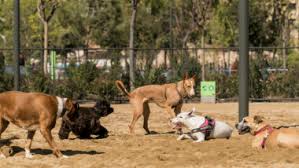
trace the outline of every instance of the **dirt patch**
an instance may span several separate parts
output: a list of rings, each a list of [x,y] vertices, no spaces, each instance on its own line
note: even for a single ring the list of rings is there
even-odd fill
[[[113,105],[115,112],[109,116],[102,119],[102,123],[110,132],[110,136],[105,139],[101,139],[83,140],[77,139],[72,135],[69,140],[59,140],[57,134],[62,119],[59,119],[55,128],[52,132],[56,141],[61,148],[64,154],[71,157],[68,159],[56,159],[52,153],[48,145],[38,131],[35,137],[32,145],[34,156],[33,160],[24,158],[24,152],[23,148],[25,144],[26,132],[12,125],[2,134],[2,139],[7,139],[11,138],[11,145],[17,153],[12,157],[0,160],[0,167],[40,167],[44,168],[53,167],[60,168],[77,167],[182,167],[283,167],[299,167],[299,149],[255,150],[251,148],[251,143],[252,137],[248,135],[239,136],[235,130],[230,140],[223,139],[211,140],[201,143],[194,143],[190,140],[179,141],[175,140],[178,136],[167,132],[172,131],[167,122],[166,113],[155,105],[151,105],[151,114],[149,122],[150,129],[159,133],[154,135],[145,135],[142,126],[143,119],[141,117],[136,126],[136,135],[129,135],[127,126],[130,122],[132,117],[130,105],[126,104],[124,105]],[[273,123],[274,126],[284,125],[299,124],[299,103],[255,103],[250,105],[250,114],[259,114],[264,116]],[[238,107],[236,103],[223,103],[219,104],[185,104],[182,110],[190,110],[193,106],[198,110],[197,114],[208,115],[227,122],[232,126],[236,123],[238,116]]]

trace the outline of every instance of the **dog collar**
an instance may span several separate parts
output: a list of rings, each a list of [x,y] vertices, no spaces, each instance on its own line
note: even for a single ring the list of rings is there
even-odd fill
[[[273,129],[270,125],[267,125],[258,130],[254,132],[254,136],[255,136],[265,131],[266,130],[269,132],[267,133],[272,133]]]
[[[64,106],[66,100],[67,99],[63,98],[56,96],[57,102],[58,102],[57,107],[58,108],[57,113],[57,117],[61,117],[63,112]]]
[[[176,83],[176,89],[178,93],[181,98],[184,98],[186,96],[183,96],[180,92],[178,88],[178,83]],[[186,94],[187,93],[188,98],[189,97],[188,94],[186,91],[185,87],[184,86],[183,84],[183,90]]]

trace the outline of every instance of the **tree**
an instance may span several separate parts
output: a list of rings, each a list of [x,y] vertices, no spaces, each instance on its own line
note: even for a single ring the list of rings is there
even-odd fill
[[[212,39],[212,43],[217,46],[221,46],[225,47],[236,46],[238,41],[237,37],[238,29],[238,9],[237,11],[238,5],[238,0],[232,0],[230,1],[223,1],[218,4],[213,10],[213,14],[212,18],[208,24],[208,30],[207,28],[208,34]]]
[[[48,33],[49,33],[48,29],[49,23],[54,15],[56,10],[58,7],[58,0],[39,0],[39,2],[37,4],[37,8],[39,17],[43,24],[44,38],[44,49],[43,64],[43,68],[44,74],[45,74],[49,73],[47,71],[48,53]]]
[[[12,37],[12,26],[13,12],[12,14],[13,8],[13,1],[0,1],[0,7],[1,5],[0,12],[0,48],[3,47],[11,46],[12,48],[12,39],[14,39],[9,37]],[[7,11],[11,11],[12,12],[7,12]],[[5,9],[4,7],[5,5]]]
[[[6,38],[3,32],[1,31],[0,32],[0,42],[1,40],[0,45],[2,42],[5,46],[6,40]],[[0,30],[2,30],[4,29],[4,25],[3,27],[5,20],[3,17],[0,17]]]
[[[251,46],[274,46],[281,45],[281,37],[284,23],[286,0],[279,1],[257,0],[250,0],[249,3],[249,18],[249,42]],[[238,22],[237,18],[238,14],[238,0],[230,0],[219,3],[214,9],[213,16],[209,25],[209,33],[212,39],[212,43],[218,45],[227,47],[230,46],[236,46],[238,43]]]
[[[200,1],[198,0],[190,0],[188,1],[176,1],[175,19],[176,21],[176,32],[181,35],[182,41],[182,47],[185,48],[187,43],[190,39],[188,38],[192,37],[191,41],[195,43],[196,45],[196,41],[202,41],[201,42],[201,47],[204,48],[205,46],[205,38],[206,26],[208,22],[212,15],[212,9],[213,5],[217,4],[217,1],[211,0]],[[205,78],[205,53],[203,49],[202,62],[203,66],[202,67],[202,80],[206,79]],[[201,34],[201,40],[198,38]]]

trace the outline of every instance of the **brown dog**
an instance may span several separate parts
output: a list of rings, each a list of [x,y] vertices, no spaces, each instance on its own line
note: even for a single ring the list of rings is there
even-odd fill
[[[66,100],[59,97],[52,96],[41,93],[28,93],[12,91],[7,92],[0,93],[0,139],[2,134],[8,126],[10,122],[21,128],[28,130],[27,138],[27,142],[25,148],[25,155],[28,159],[32,157],[30,150],[33,138],[36,131],[38,129],[49,144],[52,149],[55,156],[59,157],[63,156],[53,139],[51,132],[55,125],[57,117],[63,116],[65,110],[70,111],[75,110],[72,101],[68,99]]]
[[[263,117],[259,116],[255,116],[253,117],[245,117],[240,123],[236,124],[236,125],[237,130],[238,128],[239,134],[244,134],[249,132],[253,135],[255,136],[255,137],[252,143],[252,147],[259,148],[265,148],[282,147],[295,148],[299,148],[299,129],[293,128],[286,128],[276,129],[264,121]]]
[[[130,103],[134,109],[133,114],[133,118],[129,127],[130,133],[134,134],[134,128],[135,124],[143,113],[144,119],[143,127],[148,135],[150,133],[148,126],[148,122],[150,111],[148,103],[152,102],[156,103],[159,107],[165,108],[169,116],[169,119],[174,118],[177,114],[181,112],[183,102],[183,98],[188,96],[189,97],[196,95],[194,90],[195,82],[195,75],[191,78],[185,77],[183,80],[176,83],[172,83],[160,85],[148,85],[137,88],[130,93],[126,89],[122,81],[117,80],[116,85],[120,91],[126,95],[129,99]]]

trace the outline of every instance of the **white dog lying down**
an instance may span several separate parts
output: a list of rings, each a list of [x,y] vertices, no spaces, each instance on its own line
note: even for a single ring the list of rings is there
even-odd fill
[[[195,108],[193,108],[191,112],[182,112],[170,121],[174,124],[176,128],[180,128],[183,126],[187,127],[187,128],[192,131],[189,133],[180,135],[177,139],[177,140],[181,140],[186,138],[195,140],[195,142],[202,142],[207,139],[220,138],[230,138],[231,134],[232,134],[233,128],[226,123],[221,121],[210,119],[212,118],[194,115],[193,112],[195,112]]]

